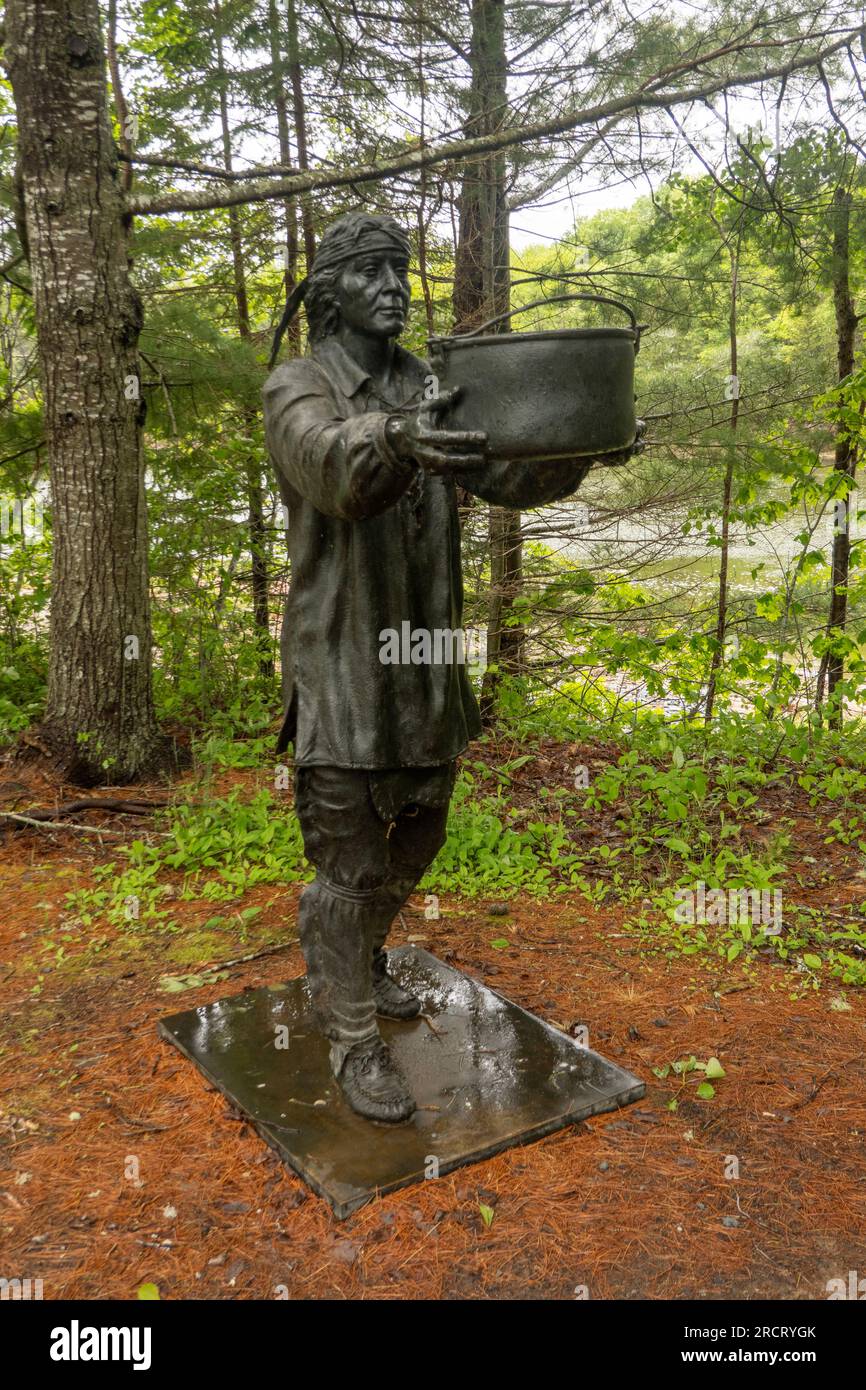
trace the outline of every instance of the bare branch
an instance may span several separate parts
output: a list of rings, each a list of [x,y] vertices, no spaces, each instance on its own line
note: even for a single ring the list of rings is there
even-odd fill
[[[253,176],[263,176],[294,175],[299,171],[292,165],[283,165],[257,166],[234,172],[227,172],[224,167],[166,157],[142,155],[137,153],[130,155],[117,148],[117,156],[120,161],[144,166],[177,170],[213,177],[226,181],[248,179]]]

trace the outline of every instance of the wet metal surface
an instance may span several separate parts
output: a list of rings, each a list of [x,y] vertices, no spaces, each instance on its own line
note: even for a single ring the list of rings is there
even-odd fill
[[[377,1124],[355,1115],[343,1099],[328,1067],[328,1044],[316,1028],[304,979],[251,991],[161,1020],[160,1034],[179,1048],[249,1119],[259,1133],[310,1187],[330,1203],[341,1219],[373,1197],[431,1176],[435,1157],[439,1175],[643,1097],[645,1088],[635,1077],[423,950],[409,945],[389,952],[391,974],[422,1000],[424,1016],[408,1022],[378,1021],[404,1072],[420,1108],[408,1123],[394,1126]]]

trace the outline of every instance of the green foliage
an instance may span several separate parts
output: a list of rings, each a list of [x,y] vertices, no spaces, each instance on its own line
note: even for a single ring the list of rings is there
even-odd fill
[[[31,536],[27,530],[24,537],[11,527],[0,543],[0,745],[36,719],[42,707],[47,675],[47,642],[43,619],[48,590],[48,577],[50,565],[50,532],[43,514],[46,533],[41,541]],[[10,494],[5,497],[0,483],[0,507],[5,507],[8,526]],[[25,517],[30,514],[29,504],[25,501]]]
[[[698,1061],[696,1055],[692,1054],[686,1058],[652,1068],[654,1075],[663,1080],[672,1074],[680,1079],[680,1089],[667,1103],[668,1110],[673,1111],[677,1110],[690,1078],[699,1082],[693,1090],[698,1099],[705,1101],[713,1100],[716,1092],[710,1081],[723,1079],[726,1073],[717,1057],[711,1057],[705,1062]],[[704,1076],[705,1080],[698,1081],[700,1075]]]
[[[93,877],[105,886],[69,894],[68,904],[86,925],[104,912],[110,921],[133,933],[145,924],[171,926],[171,911],[164,906],[168,875],[180,876],[181,885],[178,895],[182,900],[202,899],[215,902],[234,902],[253,886],[263,883],[286,883],[310,877],[296,816],[265,789],[245,800],[239,791],[198,804],[177,803],[162,815],[156,827],[165,826],[164,839],[148,843],[138,839],[120,851],[120,861],[95,868]],[[130,901],[135,901],[135,915],[130,914]]]
[[[581,883],[582,858],[575,850],[563,821],[534,819],[520,829],[513,823],[521,816],[501,790],[494,796],[473,797],[475,782],[471,774],[463,771],[456,786],[449,820],[447,841],[420,886],[427,891],[458,891],[469,896],[495,895],[502,898],[512,897],[520,892],[541,896]]]

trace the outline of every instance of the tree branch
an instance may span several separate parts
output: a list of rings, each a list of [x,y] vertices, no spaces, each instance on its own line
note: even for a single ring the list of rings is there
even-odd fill
[[[205,176],[217,178],[223,181],[238,181],[259,175],[273,177],[283,174],[293,176],[299,171],[292,165],[255,166],[250,169],[228,172],[225,167],[157,156],[149,156],[135,153],[130,155],[118,148],[117,155],[119,160],[133,164],[139,164],[150,167],[171,169],[200,174]]]
[[[788,76],[797,71],[818,66],[830,56],[848,47],[861,30],[856,28],[820,50],[773,67],[720,77],[698,86],[672,93],[659,91],[632,92],[609,101],[540,122],[506,128],[492,134],[406,150],[387,159],[342,170],[314,171],[282,180],[251,181],[232,187],[211,186],[207,190],[138,196],[129,200],[129,210],[137,216],[205,210],[267,200],[359,183],[376,182],[403,172],[415,172],[439,163],[452,162],[559,135],[583,125],[590,125],[642,109],[657,109],[703,101],[715,94]],[[708,60],[699,54],[690,65],[696,69]]]

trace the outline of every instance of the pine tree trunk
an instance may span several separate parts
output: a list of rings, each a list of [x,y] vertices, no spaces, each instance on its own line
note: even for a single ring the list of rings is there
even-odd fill
[[[739,414],[738,346],[738,325],[737,321],[739,270],[739,240],[736,249],[729,248],[730,262],[729,361],[732,392],[728,454],[723,484],[721,545],[718,587],[717,622],[714,647],[710,667],[704,714],[705,723],[709,724],[712,718],[716,695],[718,675],[722,667],[727,629],[729,588],[728,584],[730,537],[730,517],[734,469],[736,460],[736,436]]]
[[[453,300],[457,331],[465,331],[510,308],[510,274],[509,231],[505,184],[505,155],[500,151],[468,162],[463,171],[459,215],[459,234]],[[487,666],[482,683],[481,714],[486,723],[494,717],[501,675],[521,670],[526,636],[522,627],[509,624],[508,618],[523,581],[521,513],[491,506],[489,521],[491,580],[488,605]],[[507,71],[505,49],[505,12],[503,0],[472,0],[472,65],[467,136],[492,133],[505,124],[507,109]],[[508,332],[507,318],[490,331]]]
[[[288,65],[292,94],[292,100],[298,168],[302,173],[309,169],[307,143],[306,110],[299,45],[299,7],[294,0],[287,0],[287,49]],[[300,201],[304,249],[307,276],[312,268],[316,250],[311,199],[308,195],[302,195]]]
[[[837,342],[837,373],[840,384],[853,372],[857,318],[850,289],[849,266],[849,248],[851,192],[842,186],[835,189],[833,212],[832,278]],[[847,485],[837,495],[842,505],[840,518],[834,529],[831,569],[831,589],[826,633],[830,637],[843,634],[847,620],[848,581],[850,564],[850,541],[848,489]],[[828,723],[838,729],[842,723],[842,708],[838,698],[834,698],[836,689],[844,677],[844,657],[827,650],[821,658],[817,683],[816,706],[820,709],[823,702],[825,683],[828,697]],[[856,447],[848,430],[840,430],[836,440],[834,470],[853,482],[856,470]]]
[[[269,567],[264,515],[262,473],[257,453],[251,445],[245,464],[253,617],[260,674],[264,680],[272,680],[275,669],[270,630],[269,603]],[[236,313],[239,335],[244,342],[250,342],[251,330],[240,214],[236,206],[228,209]],[[232,173],[233,163],[221,25],[221,6],[215,3],[217,69],[219,82],[219,101],[224,163],[227,172]],[[247,440],[253,440],[257,414],[250,406],[243,410]]]
[[[453,296],[456,331],[463,332],[495,314],[507,311],[510,304],[509,232],[505,184],[505,153],[498,151],[468,161],[463,171],[459,207],[459,237]],[[467,138],[493,133],[505,124],[507,109],[507,79],[505,49],[505,20],[503,0],[472,0],[472,67],[468,114],[465,129]],[[507,331],[507,320],[497,331]]]
[[[108,116],[104,53],[97,0],[8,0],[6,53],[17,111],[21,178],[33,286],[51,482],[53,537],[50,661],[46,712],[39,733],[71,780],[85,784],[132,781],[155,772],[170,760],[170,746],[158,730],[152,698],[150,613],[142,435],[145,407],[141,391],[138,341],[142,318],[141,303],[130,282],[122,186]]]
[[[284,63],[280,40],[280,26],[276,0],[268,0],[268,25],[273,81],[273,93],[280,153],[280,161],[284,168],[290,167],[292,159],[289,130],[288,107],[284,82]],[[286,234],[285,255],[285,298],[288,299],[297,281],[298,259],[298,233],[295,200],[289,196],[283,203]],[[297,315],[289,325],[286,336],[293,355],[299,355],[301,347],[300,322]]]

